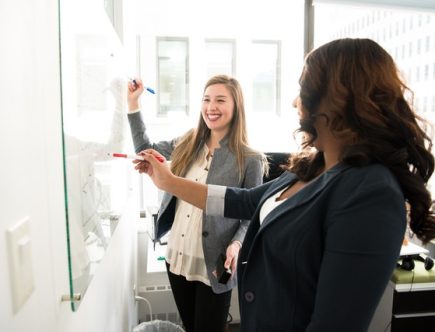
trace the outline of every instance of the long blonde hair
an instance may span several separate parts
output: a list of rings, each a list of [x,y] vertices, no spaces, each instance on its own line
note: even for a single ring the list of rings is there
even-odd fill
[[[210,78],[206,84],[203,93],[209,86],[217,84],[224,84],[230,92],[234,101],[234,110],[228,133],[228,146],[231,152],[236,155],[239,174],[240,178],[243,174],[244,164],[244,157],[255,152],[249,148],[247,135],[245,115],[244,102],[242,90],[238,81],[234,78],[224,75],[217,75]],[[179,176],[184,176],[188,168],[199,156],[203,148],[210,136],[211,131],[207,126],[200,112],[199,120],[197,128],[189,130],[178,142],[171,156],[171,169],[173,173]]]

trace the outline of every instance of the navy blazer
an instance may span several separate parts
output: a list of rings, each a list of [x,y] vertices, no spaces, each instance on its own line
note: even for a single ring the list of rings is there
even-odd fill
[[[269,332],[287,331],[350,332],[366,331],[378,303],[389,280],[398,258],[406,226],[405,201],[401,190],[392,173],[386,168],[378,164],[361,167],[351,167],[339,164],[317,178],[269,213],[260,226],[259,221],[259,212],[264,200],[298,180],[293,173],[286,172],[275,180],[252,189],[227,188],[225,192],[224,216],[243,219],[252,218],[238,261],[239,295],[241,319],[241,331],[248,332],[260,331]]]

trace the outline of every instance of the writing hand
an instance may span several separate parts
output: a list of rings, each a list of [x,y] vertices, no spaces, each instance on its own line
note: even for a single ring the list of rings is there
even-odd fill
[[[143,92],[144,91],[144,87],[141,79],[135,79],[128,82],[128,93],[127,97],[128,105],[129,110],[135,110],[139,108],[139,101],[138,101],[140,96]]]
[[[167,188],[170,187],[170,182],[174,176],[170,170],[166,162],[164,157],[154,149],[147,149],[137,153],[145,159],[143,161],[137,160],[132,161],[136,164],[135,169],[139,171],[139,173],[146,173],[151,179],[158,188],[167,191]]]

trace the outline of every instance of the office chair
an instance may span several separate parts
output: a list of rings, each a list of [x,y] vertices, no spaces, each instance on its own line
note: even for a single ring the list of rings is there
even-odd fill
[[[425,258],[418,254],[414,255],[408,255],[404,256],[401,258],[402,262],[401,263],[397,263],[397,267],[408,271],[412,271],[415,267],[415,261],[419,261],[424,263],[424,269],[428,271],[432,269],[434,265],[434,263],[433,259],[428,256],[426,257]]]

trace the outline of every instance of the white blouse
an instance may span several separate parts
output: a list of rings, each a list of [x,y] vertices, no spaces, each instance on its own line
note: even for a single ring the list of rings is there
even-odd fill
[[[281,200],[277,201],[277,198],[289,187],[285,187],[285,188],[275,194],[267,199],[262,206],[260,210],[259,218],[260,226],[264,220],[269,213],[278,206],[283,203],[286,199]]]
[[[166,253],[166,260],[170,267],[170,271],[175,274],[184,276],[187,280],[194,281],[199,281],[210,286],[210,282],[207,273],[202,244],[202,231],[203,211],[184,201],[177,199],[175,215],[174,221],[168,239],[168,245]],[[211,163],[212,157],[206,158],[209,152],[208,147],[204,144],[204,150],[201,156],[191,167],[185,176],[185,178],[201,183],[206,183],[209,168]]]

